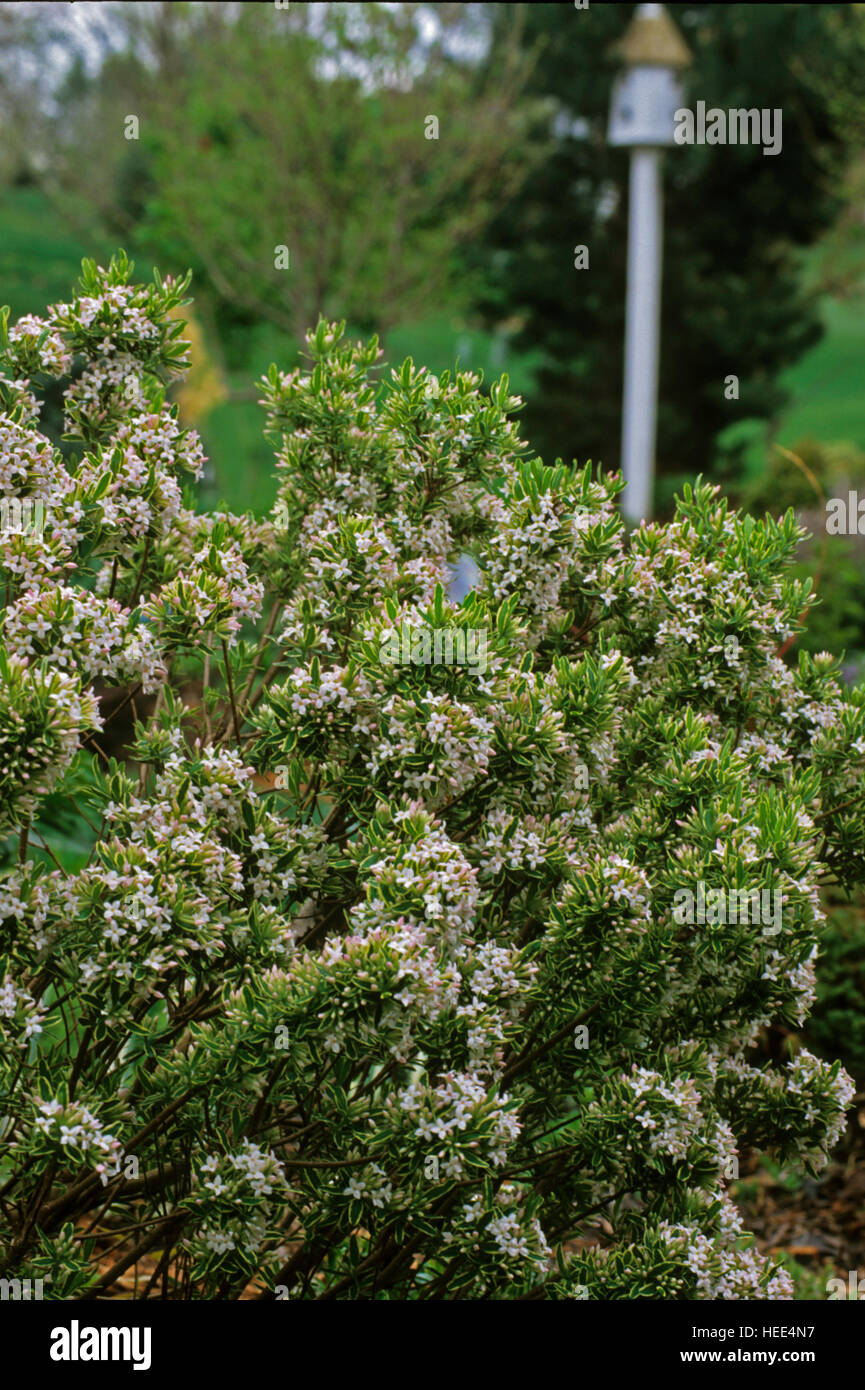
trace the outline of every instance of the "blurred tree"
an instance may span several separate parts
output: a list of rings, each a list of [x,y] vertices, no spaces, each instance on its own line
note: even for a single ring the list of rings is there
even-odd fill
[[[139,55],[121,53],[125,24],[112,5],[98,3],[75,7],[52,3],[23,3],[0,5],[0,40],[5,58],[0,81],[0,115],[4,136],[0,175],[7,181],[34,183],[51,198],[65,231],[73,230],[90,249],[119,234],[128,236],[134,224],[128,197],[139,201],[147,174],[138,143],[123,139],[125,115],[141,110],[152,78],[152,66]]]
[[[191,267],[215,292],[227,318],[268,319],[299,340],[320,314],[348,318],[358,329],[384,331],[469,288],[454,277],[454,248],[481,233],[498,207],[515,193],[531,158],[523,137],[531,107],[518,101],[532,62],[520,41],[518,13],[500,27],[496,72],[480,70],[489,39],[490,7],[459,4],[233,5],[162,3],[103,7],[107,50],[87,76],[81,63],[71,65],[48,118],[41,180],[79,217],[90,216],[159,263]],[[128,138],[128,116],[138,117],[137,138]],[[67,52],[75,48],[75,35],[67,35]]]
[[[517,34],[503,35],[497,71],[479,82],[474,63],[455,57],[454,40],[468,39],[474,26],[466,5],[439,7],[436,32],[426,34],[418,21],[422,5],[298,6],[264,15],[251,6],[201,46],[173,98],[172,109],[160,112],[154,141],[156,194],[141,229],[151,242],[170,241],[180,262],[199,263],[225,300],[268,318],[297,337],[322,314],[346,316],[360,329],[383,331],[422,312],[453,289],[453,248],[479,234],[498,206],[516,191],[525,167],[519,148],[524,113],[516,99],[529,65],[518,56]]]
[[[686,146],[671,148],[665,161],[664,265],[658,453],[659,468],[680,476],[713,467],[718,433],[740,418],[771,418],[784,402],[777,376],[821,336],[814,297],[801,286],[798,250],[812,243],[836,218],[843,196],[841,174],[862,127],[865,46],[859,7],[847,5],[673,5],[667,6],[694,54],[684,103],[731,108],[782,108],[783,152],[765,157],[760,146]],[[475,284],[483,286],[476,305],[486,322],[514,328],[514,344],[544,353],[523,426],[545,457],[592,457],[613,468],[619,465],[627,221],[628,155],[606,145],[607,116],[616,60],[610,49],[631,19],[633,5],[594,5],[583,11],[555,3],[528,6],[523,41],[538,58],[527,89],[555,99],[533,130],[547,151],[522,188],[465,256]],[[574,269],[574,247],[589,246],[590,269]],[[724,398],[728,373],[739,377],[739,400]],[[488,62],[493,73],[498,61],[495,41]],[[507,31],[512,21],[495,7]]]

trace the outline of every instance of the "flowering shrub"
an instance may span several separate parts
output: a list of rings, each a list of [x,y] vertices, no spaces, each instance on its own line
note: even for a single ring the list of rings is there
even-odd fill
[[[794,670],[776,655],[810,604],[807,585],[786,575],[799,535],[792,515],[760,522],[731,513],[709,485],[686,491],[672,523],[625,532],[616,508],[618,480],[529,457],[508,414],[518,405],[503,379],[485,396],[472,372],[433,378],[410,362],[381,379],[377,344],[348,344],[341,327],[321,323],[308,339],[310,367],[270,372],[261,387],[281,480],[271,519],[196,514],[182,483],[203,464],[198,436],[181,428],[164,389],[186,366],[176,310],[187,282],[134,286],[122,255],[106,271],[89,263],[73,300],[0,332],[0,478],[7,495],[44,501],[50,520],[43,530],[0,534],[7,600],[0,630],[0,773],[5,833],[17,835],[18,859],[0,881],[0,1181],[4,1276],[45,1278],[51,1298],[96,1297],[149,1251],[159,1254],[143,1292],[175,1298],[236,1298],[251,1285],[261,1298],[790,1298],[790,1278],[754,1251],[727,1192],[740,1150],[759,1145],[813,1169],[837,1139],[853,1090],[847,1073],[804,1052],[767,1066],[754,1045],[765,1024],[800,1025],[813,1001],[822,880],[851,885],[863,879],[865,692],[845,690],[830,655],[802,656]],[[106,759],[98,681],[156,695],[124,765]],[[67,796],[94,837],[88,862],[67,870],[43,846],[40,806],[50,792]],[[39,381],[67,374],[68,460],[39,431]],[[429,633],[485,634],[484,665],[431,659]],[[461,602],[452,595],[452,561],[474,553],[481,577]]]

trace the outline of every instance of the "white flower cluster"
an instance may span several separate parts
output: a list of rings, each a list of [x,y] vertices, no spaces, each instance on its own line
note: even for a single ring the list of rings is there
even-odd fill
[[[471,1073],[448,1072],[437,1086],[433,1087],[413,1083],[397,1093],[392,1103],[412,1122],[414,1136],[423,1140],[450,1140],[451,1159],[445,1170],[449,1176],[461,1176],[466,1172],[465,1162],[453,1141],[471,1126],[482,1130],[485,1139],[469,1140],[469,1146],[480,1149],[493,1166],[504,1167],[508,1150],[520,1133],[521,1125],[513,1110],[507,1107],[509,1098],[505,1095],[491,1101],[488,1094],[488,1083]]]
[[[5,496],[26,494],[35,496],[48,497],[53,496],[61,469],[50,441],[30,424],[19,421],[3,413],[0,417],[0,493]]]
[[[64,324],[70,321],[99,335],[106,353],[112,351],[112,339],[129,338],[139,341],[153,340],[159,333],[158,325],[150,320],[140,302],[142,298],[141,291],[134,285],[104,285],[101,294],[77,296],[71,304],[61,303],[51,307],[49,311],[52,321]]]
[[[37,952],[44,950],[49,941],[48,923],[56,902],[56,885],[53,879],[38,875],[31,865],[17,865],[8,871],[0,881],[0,921],[13,940],[22,936],[33,943]]]
[[[42,1031],[42,1024],[45,1014],[39,1012],[37,1005],[29,991],[17,985],[7,971],[0,981],[0,1017],[11,1021],[19,1028],[25,1041]]]
[[[91,491],[94,497],[104,538],[118,536],[127,548],[146,535],[164,536],[168,533],[182,509],[182,492],[177,473],[184,470],[198,478],[205,461],[200,440],[195,431],[181,431],[172,411],[164,407],[158,412],[147,409],[136,405],[134,413],[121,423],[104,448],[82,458],[75,477],[77,495],[83,498]],[[107,489],[98,486],[107,470],[110,476]]]
[[[33,425],[31,420],[0,414],[0,494],[8,508],[21,509],[21,525],[0,527],[0,567],[10,588],[10,596],[21,589],[37,589],[57,582],[71,566],[71,555],[82,538],[79,528],[83,510],[76,496],[76,485],[49,441]]]
[[[369,1201],[374,1208],[385,1209],[391,1205],[394,1193],[393,1184],[387,1180],[384,1170],[376,1162],[365,1166],[350,1178],[347,1185],[343,1189],[343,1194],[362,1201]]]
[[[90,1161],[94,1155],[113,1160],[120,1151],[120,1141],[104,1128],[97,1115],[85,1105],[77,1101],[64,1104],[56,1098],[45,1099],[35,1098],[33,1103],[37,1114],[35,1128],[41,1136],[64,1149],[76,1153],[86,1161]],[[104,1171],[104,1166],[101,1162],[97,1167],[97,1171]]]
[[[523,872],[549,868],[552,873],[561,874],[564,866],[578,868],[577,838],[572,830],[583,823],[578,812],[565,811],[557,821],[548,813],[541,819],[531,815],[521,817],[504,807],[495,807],[488,812],[479,831],[478,846],[481,873],[485,877],[495,878],[505,870]]]
[[[646,1132],[647,1144],[650,1152],[671,1157],[686,1157],[692,1140],[703,1124],[700,1096],[692,1079],[687,1077],[667,1081],[658,1073],[635,1065],[622,1079],[624,1087],[632,1094],[636,1102],[629,1115]]]
[[[140,364],[129,353],[106,355],[88,363],[82,373],[64,391],[65,410],[64,422],[66,430],[71,433],[81,421],[96,428],[105,417],[111,402],[119,397],[134,411],[142,411],[148,404],[143,385]]]
[[[717,1056],[713,1057],[713,1070],[723,1109],[735,1117],[740,1126],[756,1125],[759,1131],[770,1125],[779,1125],[787,1149],[817,1166],[825,1165],[827,1152],[837,1143],[843,1130],[847,1111],[856,1092],[855,1084],[845,1069],[818,1059],[805,1048],[801,1048],[783,1070],[761,1069],[750,1065],[740,1056]]]
[[[275,1156],[246,1139],[238,1152],[226,1155],[224,1159],[211,1154],[201,1164],[201,1172],[214,1175],[203,1183],[204,1188],[216,1195],[220,1195],[229,1188],[219,1173],[229,1169],[236,1175],[231,1186],[248,1186],[253,1197],[258,1199],[271,1194],[286,1184],[283,1167]]]
[[[152,466],[159,465],[169,471],[183,470],[196,479],[200,477],[206,460],[198,431],[181,429],[176,418],[176,410],[164,407],[160,410],[133,411],[117,430],[113,438],[125,451]]]
[[[371,778],[386,772],[400,784],[408,795],[422,795],[426,803],[433,806],[464,791],[484,775],[493,752],[494,727],[491,721],[472,706],[442,694],[427,691],[424,696],[425,721],[418,720],[416,704],[394,694],[382,707],[381,736],[365,759]]]
[[[72,361],[72,354],[68,349],[61,334],[54,330],[50,321],[29,314],[23,316],[9,331],[9,340],[13,347],[17,345],[28,350],[35,358],[38,370],[54,376],[63,376],[69,371]]]
[[[844,1068],[839,1068],[836,1076],[832,1078],[830,1067],[803,1047],[798,1052],[789,1066],[785,1089],[788,1096],[802,1098],[805,1102],[804,1118],[807,1123],[821,1124],[823,1113],[816,1107],[812,1098],[817,1088],[823,1090],[835,1113],[831,1117],[823,1143],[826,1150],[831,1150],[837,1143],[843,1131],[847,1112],[856,1093],[856,1086],[852,1078]]]
[[[51,668],[45,662],[31,666],[21,659],[3,654],[5,663],[4,679],[0,684],[0,824],[16,827],[35,810],[41,797],[51,791],[65,773],[78,750],[82,736],[88,731],[102,727],[95,697],[82,691],[78,677]]]
[[[490,520],[494,523],[484,561],[484,584],[497,602],[513,594],[519,595],[520,605],[532,618],[533,643],[546,634],[567,605],[565,594],[576,584],[587,594],[599,590],[603,607],[609,607],[613,599],[612,586],[599,575],[589,559],[587,541],[594,528],[610,519],[612,503],[599,486],[593,486],[574,510],[574,501],[555,487],[551,479],[545,491],[528,490],[519,478],[513,479],[508,496],[498,499],[490,509]]]
[[[288,1185],[282,1164],[274,1154],[245,1139],[238,1152],[207,1155],[199,1166],[199,1178],[187,1201],[198,1217],[194,1225],[184,1233],[184,1243],[195,1255],[220,1257],[233,1252],[249,1261],[258,1255],[268,1235],[268,1215],[287,1194]]]
[[[243,620],[255,621],[260,617],[264,592],[263,581],[253,575],[239,545],[228,541],[219,551],[213,544],[206,545],[193,555],[190,564],[153,594],[143,606],[143,616],[157,628],[163,647],[176,643],[197,646],[207,634],[214,634],[231,644],[235,642]]]
[[[61,585],[28,592],[8,608],[3,620],[2,633],[9,652],[20,659],[49,655],[52,663],[65,670],[76,672],[86,680],[99,676],[118,682],[138,681],[146,692],[156,690],[163,681],[165,673],[153,635],[146,627],[132,625],[129,614],[117,600],[99,597],[86,591]]]
[[[516,1183],[504,1182],[498,1189],[491,1210],[480,1192],[472,1193],[442,1237],[451,1257],[456,1250],[470,1263],[479,1263],[484,1255],[493,1257],[506,1271],[508,1281],[525,1278],[527,1272],[547,1273],[552,1266],[552,1251],[537,1217],[528,1217],[525,1208],[525,1195]],[[482,1296],[485,1286],[483,1281],[477,1291]]]
[[[0,369],[0,398],[4,403],[8,414],[14,413],[24,424],[31,425],[37,423],[41,410],[41,403],[30,389],[30,379],[26,376],[10,376]]]
[[[193,771],[179,750],[168,755],[151,796],[106,803],[104,817],[115,838],[101,849],[96,861],[59,885],[66,912],[74,919],[87,909],[92,928],[87,949],[80,949],[80,982],[88,987],[111,980],[125,982],[131,998],[158,993],[172,971],[201,957],[212,960],[229,951],[271,963],[292,952],[296,927],[292,925],[286,901],[304,897],[317,884],[325,863],[321,832],[314,827],[292,826],[262,807],[252,787],[253,773],[234,749],[204,747]],[[238,904],[248,898],[258,904],[259,930],[254,940],[250,932],[249,912],[238,912]],[[254,830],[248,828],[243,809],[253,812]]]
[[[291,691],[290,702],[291,708],[298,717],[298,721],[316,719],[326,724],[333,724],[337,714],[341,712],[349,713],[356,707],[358,694],[366,694],[366,688],[362,683],[358,689],[352,680],[352,674],[347,667],[335,666],[322,672],[316,682],[308,669],[297,667],[288,678],[288,687]]]
[[[696,1279],[697,1294],[704,1299],[727,1300],[789,1300],[793,1298],[794,1287],[791,1275],[786,1270],[778,1269],[766,1280],[771,1263],[753,1248],[741,1249],[731,1245],[728,1249],[695,1226],[663,1222],[657,1227],[672,1256],[683,1260]]]
[[[404,840],[370,866],[369,879],[365,886],[366,902],[355,910],[354,920],[366,927],[392,915],[397,906],[411,923],[433,923],[437,936],[451,953],[460,955],[467,949],[469,929],[479,896],[476,874],[459,847],[433,819],[421,813],[421,825],[411,838]],[[417,815],[419,808],[412,804],[396,814],[397,824]]]

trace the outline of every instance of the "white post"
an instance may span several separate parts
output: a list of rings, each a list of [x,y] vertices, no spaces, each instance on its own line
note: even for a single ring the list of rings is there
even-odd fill
[[[660,296],[662,257],[662,226],[661,149],[636,147],[631,150],[630,171],[626,319],[622,445],[622,467],[625,485],[622,501],[623,515],[633,523],[651,517],[654,473],[659,344]]]

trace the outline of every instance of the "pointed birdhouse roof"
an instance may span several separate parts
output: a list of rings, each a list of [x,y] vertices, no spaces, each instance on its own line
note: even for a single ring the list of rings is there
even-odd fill
[[[671,18],[662,4],[640,4],[622,39],[615,46],[616,54],[629,66],[661,66],[673,68],[684,68],[692,62],[691,52]]]

